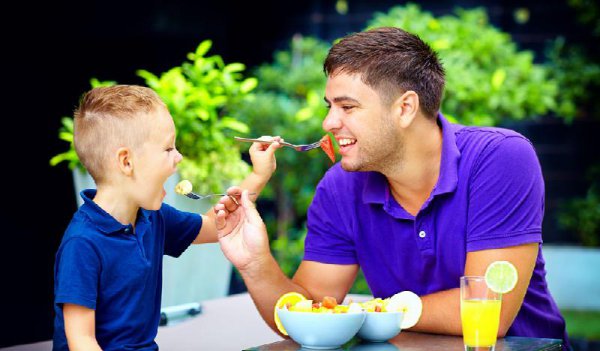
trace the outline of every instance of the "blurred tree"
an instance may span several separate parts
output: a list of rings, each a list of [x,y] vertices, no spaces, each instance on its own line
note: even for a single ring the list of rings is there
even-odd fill
[[[321,67],[328,50],[328,44],[314,38],[307,38],[297,35],[292,39],[288,50],[276,52],[272,63],[262,65],[254,71],[259,83],[250,103],[237,106],[244,123],[250,126],[250,133],[255,136],[266,135],[281,135],[287,141],[294,143],[309,143],[320,139],[324,133],[321,127],[322,118],[326,115],[326,108],[321,97],[326,81]],[[331,164],[325,154],[319,151],[297,152],[290,149],[283,149],[278,152],[278,169],[265,189],[263,197],[272,200],[276,205],[276,218],[266,219],[270,234],[274,232],[272,248],[285,273],[289,275],[294,272],[301,259],[303,248],[303,239],[306,231],[304,222],[308,206],[312,200],[315,188],[319,180]]]
[[[368,24],[368,28],[387,26],[399,27],[417,35],[426,42],[437,52],[444,65],[447,81],[441,111],[455,121],[470,125],[496,125],[507,119],[519,120],[543,115],[556,108],[556,99],[558,88],[556,81],[550,78],[547,67],[533,62],[534,56],[532,52],[518,50],[516,44],[507,33],[501,31],[490,24],[485,9],[481,8],[469,9],[457,9],[454,15],[435,17],[430,13],[422,10],[415,3],[391,8],[387,13],[376,13],[373,19]]]

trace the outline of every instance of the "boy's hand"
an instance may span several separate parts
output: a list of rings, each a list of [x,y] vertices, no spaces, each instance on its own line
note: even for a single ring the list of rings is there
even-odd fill
[[[216,216],[215,220],[219,241],[223,252],[236,268],[243,270],[248,267],[251,263],[260,262],[261,258],[265,257],[270,254],[268,238],[265,226],[253,203],[250,199],[247,190],[244,190],[241,198],[241,206],[232,211],[225,209],[225,205],[221,203],[215,206]]]
[[[273,137],[267,136],[262,136],[261,139],[270,140],[275,140],[275,142],[268,144],[257,142],[253,143],[250,148],[249,151],[254,173],[263,179],[269,179],[276,168],[276,159],[274,155],[275,151],[283,146],[279,142],[284,140],[278,136]]]

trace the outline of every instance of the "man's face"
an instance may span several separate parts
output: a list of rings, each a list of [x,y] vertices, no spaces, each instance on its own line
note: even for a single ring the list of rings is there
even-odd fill
[[[342,156],[341,165],[346,171],[382,171],[392,162],[396,162],[401,159],[402,143],[397,131],[396,123],[390,114],[389,108],[383,102],[377,91],[365,84],[358,74],[351,74],[339,73],[328,77],[325,93],[325,99],[330,109],[322,125],[324,130],[333,133],[340,147],[340,152]]]

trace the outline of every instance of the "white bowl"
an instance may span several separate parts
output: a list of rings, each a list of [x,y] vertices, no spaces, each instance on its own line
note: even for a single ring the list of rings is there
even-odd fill
[[[278,314],[282,324],[290,337],[304,348],[319,349],[336,349],[353,338],[361,327],[366,317],[366,312],[334,313],[318,313],[289,311],[286,309],[279,309]]]

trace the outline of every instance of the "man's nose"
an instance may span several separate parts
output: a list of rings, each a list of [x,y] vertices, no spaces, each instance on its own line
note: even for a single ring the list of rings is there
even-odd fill
[[[322,127],[324,131],[330,132],[341,128],[341,121],[337,114],[334,111],[331,107],[329,111],[322,123]]]

